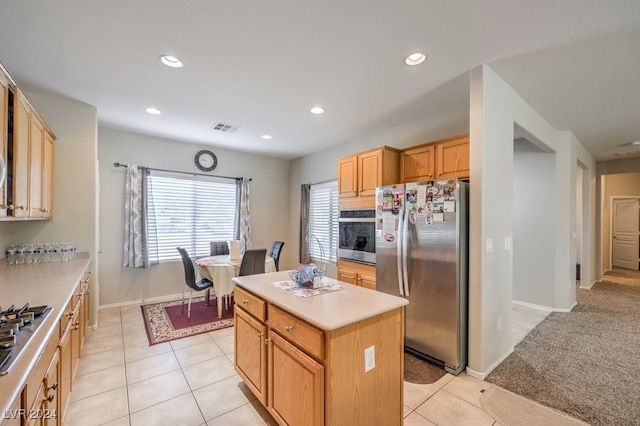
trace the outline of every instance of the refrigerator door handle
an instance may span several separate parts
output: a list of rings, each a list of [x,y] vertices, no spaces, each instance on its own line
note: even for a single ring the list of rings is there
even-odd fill
[[[404,286],[403,293],[405,297],[409,297],[408,260],[407,261],[408,247],[408,228],[409,222],[408,217],[409,213],[409,209],[405,207],[404,212],[403,224],[402,235],[402,260],[403,276],[406,278],[403,280]]]
[[[396,255],[397,269],[398,280],[399,292],[400,296],[405,296],[404,291],[404,287],[403,283],[404,281],[402,273],[403,272],[402,263],[402,241],[403,217],[403,213],[402,211],[399,215],[399,220],[397,236],[397,242],[396,247],[397,251]]]

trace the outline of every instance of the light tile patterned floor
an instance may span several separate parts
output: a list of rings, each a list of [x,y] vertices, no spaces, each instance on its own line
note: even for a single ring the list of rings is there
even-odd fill
[[[233,425],[275,425],[274,421],[246,387],[233,369],[233,329],[230,328],[158,345],[148,346],[140,309],[138,305],[99,311],[99,328],[87,335],[65,422],[65,426],[80,425],[146,425],[224,426]],[[437,382],[429,385],[420,385],[404,382],[404,424],[408,426],[427,425],[499,425],[479,404],[483,389],[487,389],[493,385],[462,374],[456,377],[448,373]],[[548,314],[521,306],[514,306],[514,344]]]

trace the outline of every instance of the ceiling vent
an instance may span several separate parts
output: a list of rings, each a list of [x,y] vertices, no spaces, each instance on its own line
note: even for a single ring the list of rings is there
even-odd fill
[[[237,126],[230,125],[228,124],[220,123],[216,123],[213,127],[213,131],[214,130],[227,133],[234,133],[240,128]]]

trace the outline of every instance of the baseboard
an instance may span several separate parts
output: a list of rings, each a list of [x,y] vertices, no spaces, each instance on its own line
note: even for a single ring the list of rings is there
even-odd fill
[[[98,310],[120,307],[145,304],[148,303],[156,303],[175,300],[182,297],[182,293],[177,293],[179,294],[161,296],[152,298],[147,298],[124,302],[112,304],[102,305],[99,306]]]
[[[482,372],[476,371],[467,366],[465,370],[466,374],[480,380],[485,380],[486,377],[513,352],[514,348],[512,346],[507,353],[502,356],[495,362],[486,370]]]
[[[512,303],[518,305],[523,306],[534,309],[539,310],[550,312],[554,312],[554,309],[547,306],[534,304],[526,302],[514,300],[512,300]]]

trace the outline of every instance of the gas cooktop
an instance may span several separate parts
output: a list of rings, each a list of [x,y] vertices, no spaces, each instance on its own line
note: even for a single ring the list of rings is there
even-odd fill
[[[33,335],[44,319],[53,308],[45,306],[30,307],[28,303],[18,310],[13,304],[6,310],[0,309],[0,375],[5,375],[19,357]]]

